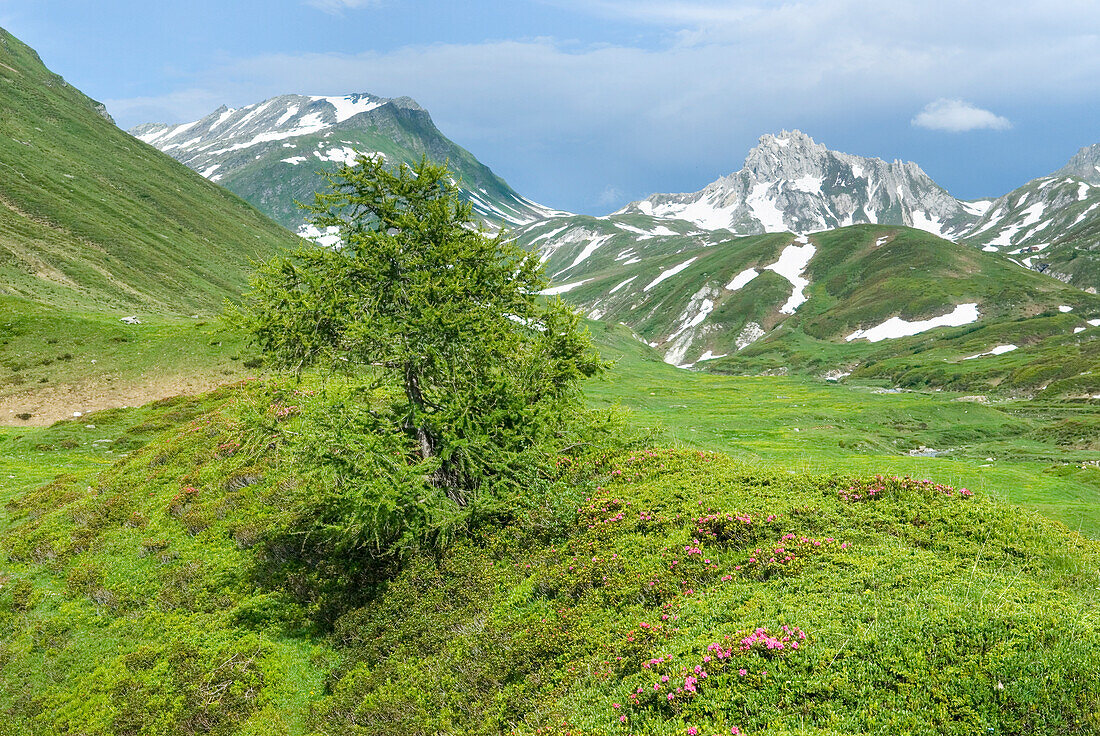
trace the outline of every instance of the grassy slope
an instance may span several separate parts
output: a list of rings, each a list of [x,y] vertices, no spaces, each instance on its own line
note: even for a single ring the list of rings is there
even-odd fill
[[[586,392],[595,406],[621,405],[631,410],[633,421],[661,429],[667,439],[691,448],[721,451],[753,465],[813,474],[832,471],[911,474],[975,488],[1006,501],[1034,508],[1094,537],[1100,537],[1100,468],[1083,466],[1098,461],[1100,416],[1096,402],[1071,402],[1055,400],[1014,400],[972,401],[964,394],[942,391],[903,391],[899,393],[870,384],[837,384],[799,376],[729,377],[677,369],[662,362],[657,354],[639,343],[624,328],[592,323],[592,327],[606,357],[618,360],[608,378],[591,383]],[[909,456],[924,447],[947,452],[937,457]]]
[[[182,446],[206,446],[228,393],[224,390],[198,399],[172,399],[141,409],[96,414],[94,431],[75,421],[37,432],[33,437],[12,437],[5,456],[9,477],[35,473],[34,456],[52,452],[68,458],[68,474],[6,506],[3,528],[41,502],[62,510],[50,513],[51,539],[35,541],[28,557],[11,546],[5,553],[37,563],[7,565],[2,573],[5,607],[3,707],[10,733],[169,733],[236,732],[238,710],[259,708],[252,733],[299,733],[308,690],[320,690],[322,672],[310,641],[276,634],[269,636],[236,626],[229,615],[252,586],[242,576],[252,565],[252,556],[226,534],[224,509],[215,530],[200,536],[194,518],[182,537],[157,514],[179,491],[178,480],[185,466],[148,457],[125,466],[135,472],[97,474],[108,452],[125,455],[167,430],[170,437],[154,443],[154,451],[177,456]],[[127,495],[125,519],[117,499],[100,508],[93,500],[86,518],[71,503],[94,497],[89,480],[105,493]],[[235,507],[229,521],[240,524],[249,511]],[[67,519],[75,519],[83,531],[67,528]],[[9,615],[16,610],[27,614],[19,623]],[[5,538],[14,543],[29,526]],[[163,483],[150,482],[149,469],[162,478]],[[81,586],[91,597],[71,594]],[[76,556],[69,555],[83,545],[92,545]]]
[[[1086,321],[1100,319],[1100,297],[1015,265],[1005,257],[940,239],[920,230],[869,225],[854,226],[812,235],[816,251],[806,270],[805,302],[790,317],[778,311],[791,295],[791,283],[762,267],[774,262],[791,240],[790,234],[773,234],[711,242],[689,234],[637,240],[627,230],[614,233],[617,220],[601,221],[590,219],[580,222],[588,232],[613,236],[576,266],[571,266],[593,237],[573,238],[549,254],[548,269],[558,283],[580,283],[562,296],[605,321],[623,323],[664,352],[686,340],[683,362],[693,362],[706,350],[721,357],[697,364],[713,372],[747,374],[786,372],[817,375],[845,369],[858,378],[884,378],[905,386],[932,386],[956,390],[1085,398],[1100,392],[1100,330]],[[941,315],[968,301],[977,303],[982,317],[974,324],[874,342],[844,339],[859,328],[870,328],[894,317],[915,321]],[[759,324],[768,334],[740,350],[735,341],[749,322]],[[761,273],[736,292],[724,288],[734,276],[751,267]],[[532,241],[552,229],[550,225],[528,228],[520,241],[534,248],[554,240]],[[1014,352],[971,360],[966,359],[1007,343],[1018,347]],[[694,257],[685,269],[646,290],[658,275]],[[714,305],[701,324],[691,322],[701,311],[704,298]],[[654,223],[638,215],[629,225],[651,231]]]
[[[41,423],[108,406],[134,405],[183,391],[203,391],[243,373],[239,337],[215,331],[200,317],[220,313],[224,299],[240,293],[254,261],[297,242],[297,238],[224,189],[214,185],[150,146],[138,142],[99,114],[96,104],[47,70],[34,52],[0,28],[0,423]],[[142,325],[123,325],[118,318],[137,314]]]
[[[936,238],[922,231],[858,226],[814,235],[819,250],[808,269],[807,302],[775,332],[732,357],[707,363],[715,371],[787,370],[820,372],[828,368],[845,367],[859,377],[884,377],[904,385],[929,385],[966,391],[1043,391],[1051,395],[1087,396],[1100,392],[1100,371],[1092,372],[1100,363],[1100,329],[1088,326],[1086,320],[1100,318],[1100,298],[1014,265],[1007,259]],[[974,324],[956,328],[942,328],[906,338],[884,340],[876,343],[843,340],[857,328],[876,325],[895,315],[912,321],[949,310],[955,304],[978,302],[982,318]],[[965,360],[1004,343],[1019,348],[1004,355]],[[874,245],[881,236],[891,238],[881,246]],[[1072,313],[1058,311],[1061,305],[1073,307]]]
[[[1093,733],[1100,725],[1100,639],[1087,623],[1100,614],[1094,591],[1100,546],[980,490],[972,499],[917,489],[891,489],[870,501],[846,502],[833,475],[849,469],[838,452],[828,467],[787,469],[697,452],[644,452],[589,459],[567,471],[560,492],[564,514],[548,508],[526,523],[486,528],[439,559],[414,558],[377,599],[342,616],[331,635],[312,629],[297,577],[270,573],[287,551],[263,545],[263,531],[308,484],[289,461],[295,434],[310,413],[306,398],[254,383],[205,397],[96,416],[96,431],[72,422],[5,439],[8,459],[53,452],[69,460],[71,475],[31,490],[40,477],[7,485],[0,525],[0,706],[13,733],[567,733],[728,733],[732,725],[751,733]],[[727,645],[761,626],[774,633],[785,624],[807,632],[798,651],[735,653],[729,664],[703,661],[709,644]],[[664,673],[676,684],[697,664],[709,672],[696,696],[654,701],[651,689]],[[712,511],[752,515],[752,525],[731,524],[732,537],[710,538],[693,519]],[[754,548],[781,544],[796,553],[789,564],[754,564]],[[269,409],[291,401],[303,403],[303,415],[280,424]],[[131,454],[109,468],[97,443]],[[115,442],[94,443],[100,432]]]
[[[186,314],[218,308],[225,296],[241,291],[251,260],[265,257],[279,247],[293,246],[294,238],[243,201],[120,130],[96,111],[95,103],[46,69],[33,51],[0,28],[0,285],[4,293],[63,307],[98,311],[137,310]]]

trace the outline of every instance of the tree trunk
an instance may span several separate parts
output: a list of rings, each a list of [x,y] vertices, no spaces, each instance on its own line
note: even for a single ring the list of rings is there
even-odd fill
[[[406,363],[404,371],[405,392],[412,406],[410,417],[410,422],[416,433],[422,457],[427,459],[435,455],[435,450],[433,441],[423,424],[419,423],[419,415],[423,412],[424,401],[419,382],[419,375],[412,363]]]
[[[423,413],[425,402],[420,388],[418,372],[411,363],[406,363],[404,370],[405,391],[411,406],[409,422],[416,434],[422,458],[427,459],[436,455],[435,442],[424,425],[419,420],[419,415]],[[435,486],[443,489],[447,496],[459,506],[464,507],[468,502],[462,490],[462,485],[460,475],[442,464],[431,476],[429,480]]]

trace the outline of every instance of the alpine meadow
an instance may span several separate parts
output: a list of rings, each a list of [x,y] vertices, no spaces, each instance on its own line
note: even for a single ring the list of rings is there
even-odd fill
[[[1084,71],[1006,93],[988,73],[982,97],[958,68],[953,76],[899,41],[881,58],[873,34],[923,43],[977,74],[987,58],[1044,63],[1045,55],[976,32],[963,44],[922,7],[837,11],[829,0],[788,5],[718,2],[476,4],[324,2],[204,5],[200,14],[120,3],[54,12],[17,0],[0,17],[104,104],[48,69],[32,47],[0,28],[0,736],[846,736],[859,734],[1092,736],[1100,730],[1100,146],[1057,131],[1056,146],[1026,148],[1031,129],[1080,114],[1068,102],[1032,115],[1046,86],[1096,109],[1088,58],[1100,56],[1087,14],[1070,30],[1058,9],[1028,32],[1079,49]],[[695,191],[639,195],[644,182],[597,191],[573,213],[547,204],[581,197],[621,160]],[[924,152],[958,198],[915,163],[837,151],[792,126],[868,150]],[[808,40],[843,16],[867,34],[843,51]],[[775,63],[760,88],[742,47]],[[792,36],[782,51],[759,45],[779,22]],[[639,114],[633,86],[648,73],[654,97]],[[841,132],[819,89],[849,105]],[[962,184],[965,175],[988,168],[983,198]],[[743,165],[727,160],[727,140],[748,141]],[[796,40],[821,57],[808,77]],[[886,57],[917,81],[892,83]],[[875,109],[845,87],[867,84]],[[925,105],[931,82],[951,92]],[[708,116],[722,113],[721,137],[713,137]],[[1023,8],[994,8],[1005,25]]]

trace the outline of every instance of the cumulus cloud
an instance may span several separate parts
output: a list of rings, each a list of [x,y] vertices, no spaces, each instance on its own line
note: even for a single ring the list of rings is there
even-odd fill
[[[932,130],[952,132],[963,132],[983,129],[1002,130],[1010,128],[1011,124],[1009,120],[988,110],[980,108],[960,99],[952,99],[940,98],[926,105],[911,121],[912,125]]]

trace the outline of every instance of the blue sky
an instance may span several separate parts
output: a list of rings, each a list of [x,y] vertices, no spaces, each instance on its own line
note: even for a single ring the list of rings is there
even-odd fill
[[[0,25],[38,50],[47,65],[94,98],[101,99],[123,127],[151,121],[180,122],[198,118],[224,103],[236,107],[282,93],[409,95],[426,107],[444,133],[474,153],[523,194],[557,208],[601,214],[653,192],[693,191],[738,168],[760,134],[797,127],[837,151],[915,161],[952,194],[966,198],[997,195],[1061,166],[1079,147],[1100,141],[1100,5],[1094,0],[804,0],[800,2],[685,0],[259,0],[155,3],[120,0],[0,0]]]

